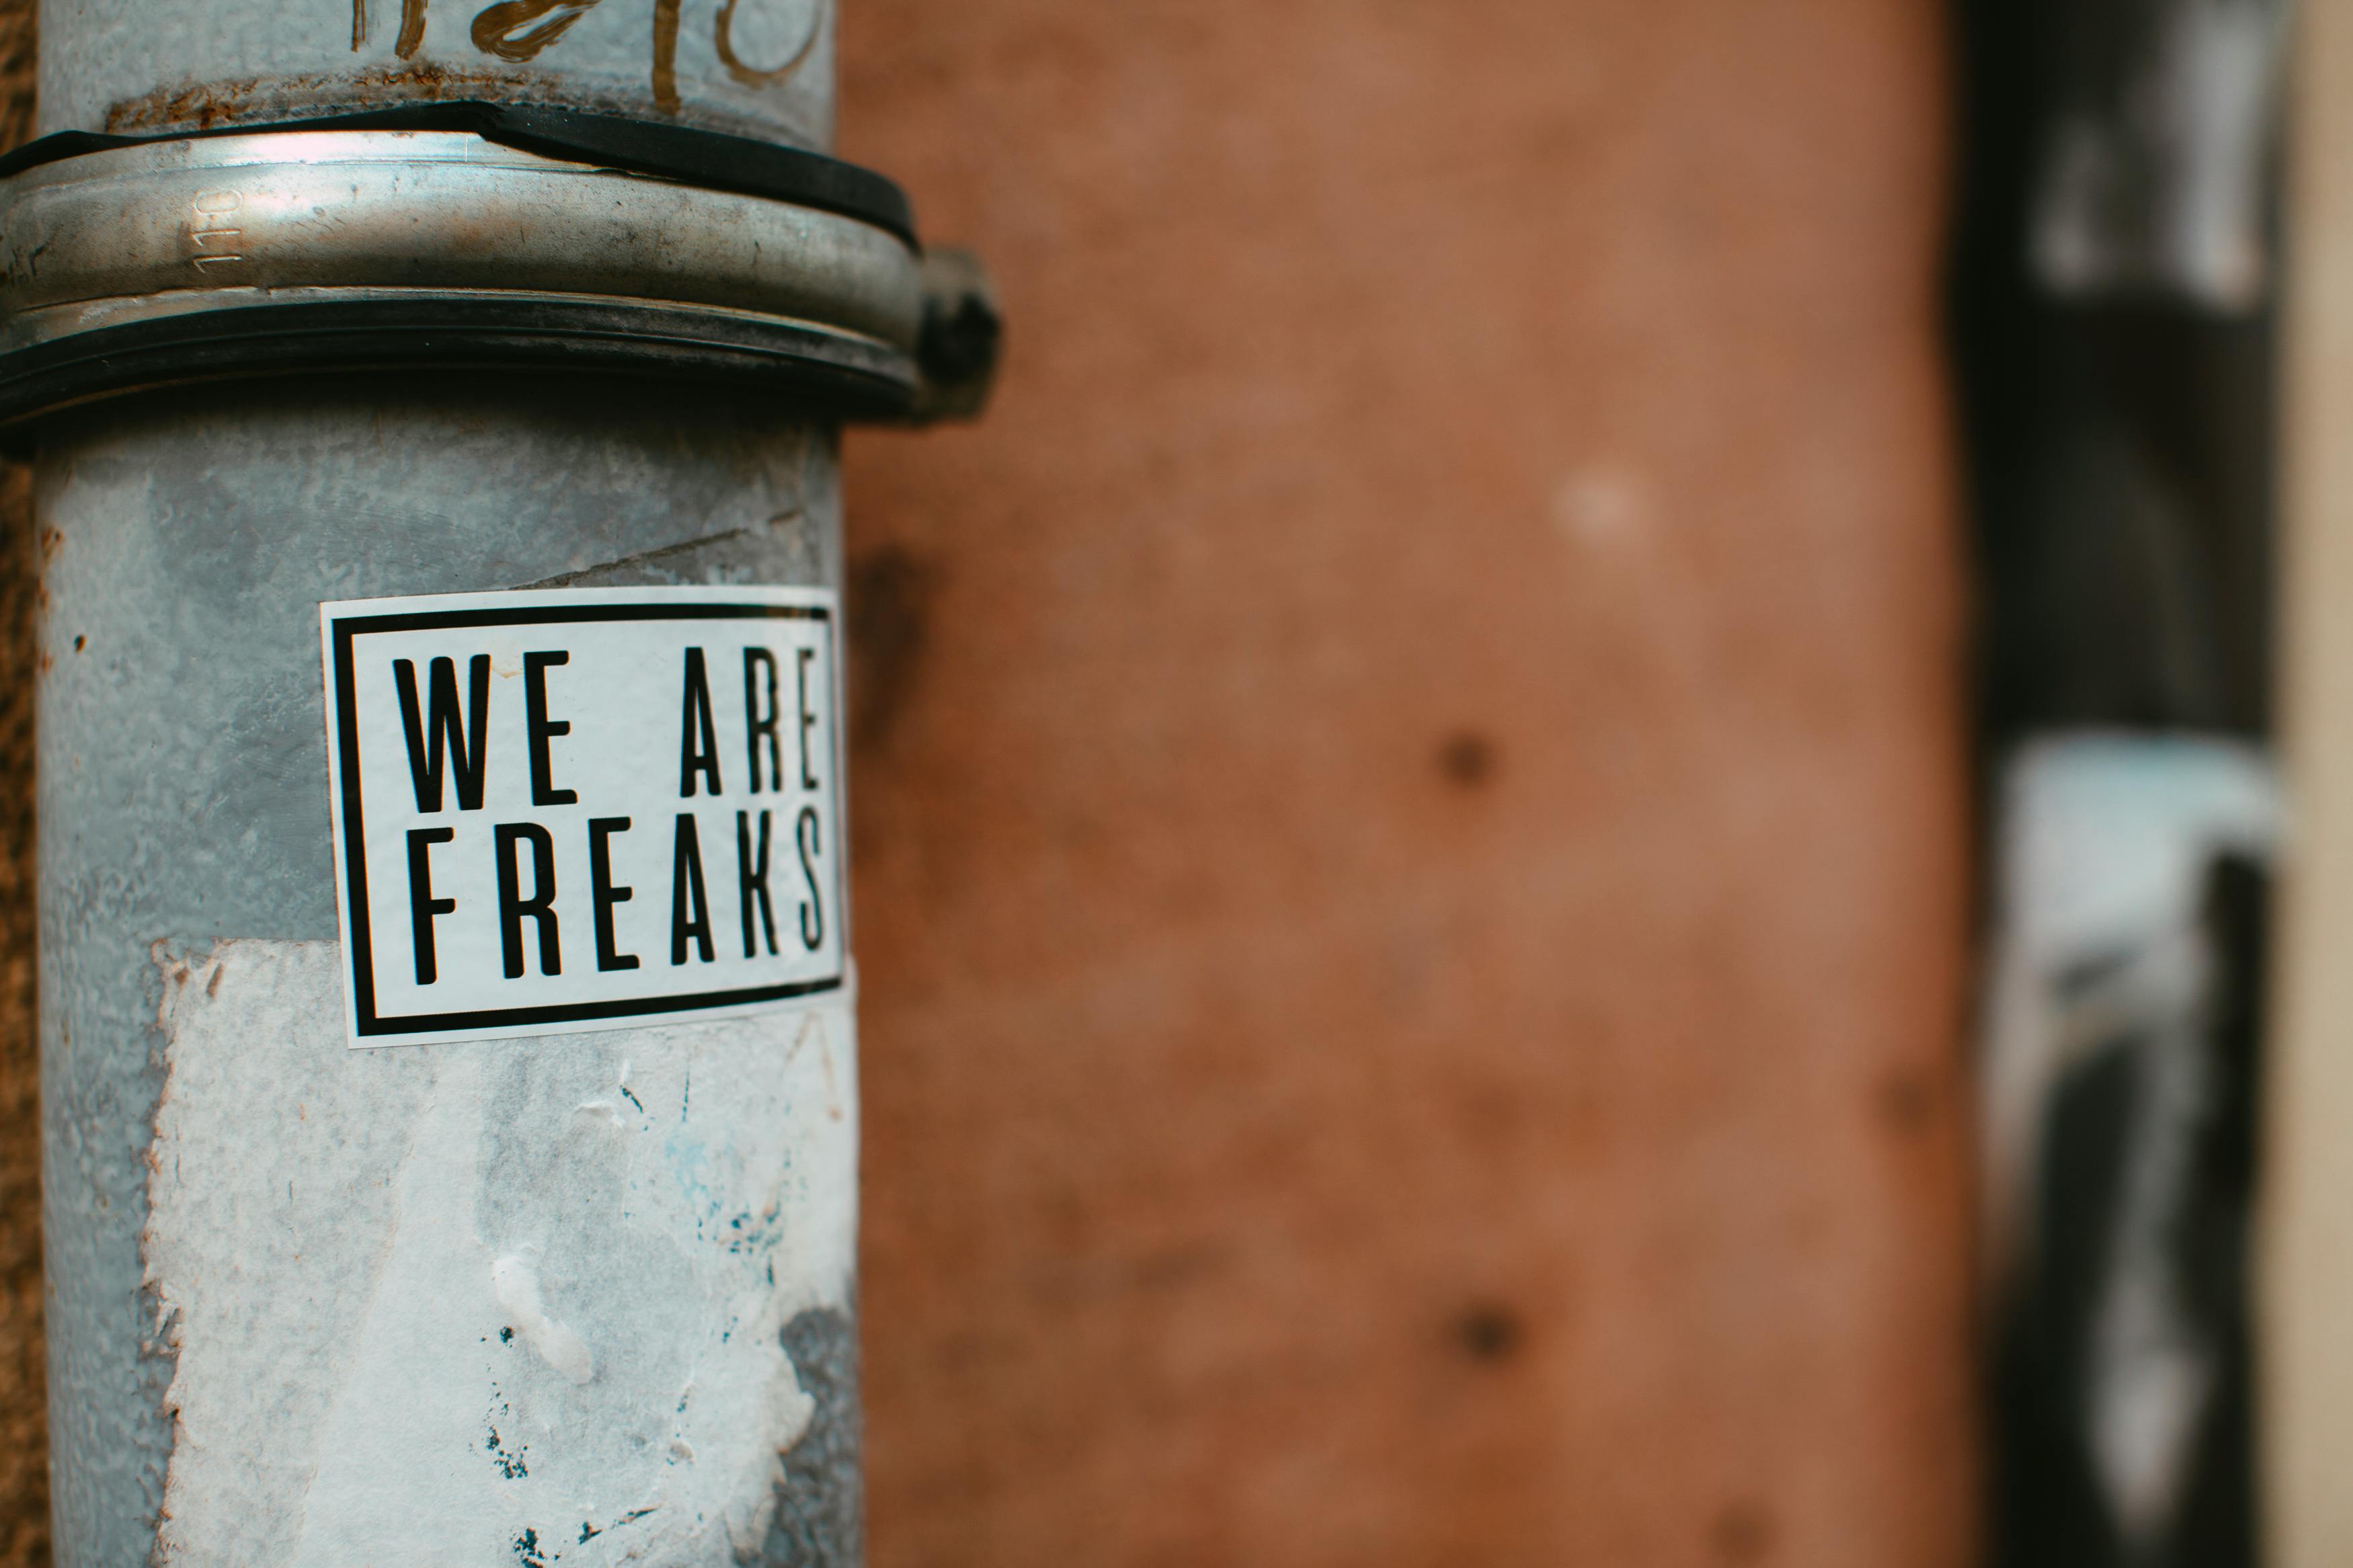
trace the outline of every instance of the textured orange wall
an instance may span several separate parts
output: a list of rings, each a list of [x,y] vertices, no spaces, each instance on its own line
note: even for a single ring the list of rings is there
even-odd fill
[[[29,489],[22,468],[0,465],[0,1568],[34,1568],[49,1561],[41,1327],[42,1285],[39,1237],[39,1145],[33,952],[31,616],[34,598],[29,539]],[[28,136],[32,123],[35,0],[0,0],[0,150],[15,146]]]
[[[873,1562],[913,1564],[1961,1564],[1971,1549],[1958,1007],[1965,864],[1950,460],[1933,326],[1945,113],[1938,7],[1879,0],[1250,4],[1250,0],[854,0],[844,6],[844,152],[907,180],[934,235],[976,242],[999,273],[1013,333],[1000,400],[976,429],[848,439],[858,719],[855,846],[867,1100],[866,1318]]]

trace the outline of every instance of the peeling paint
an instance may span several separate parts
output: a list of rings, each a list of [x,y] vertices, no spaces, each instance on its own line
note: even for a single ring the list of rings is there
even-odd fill
[[[549,1315],[541,1300],[535,1257],[520,1254],[501,1258],[491,1266],[492,1289],[501,1308],[512,1318],[526,1342],[544,1362],[575,1384],[586,1384],[594,1375],[593,1357],[579,1334]],[[527,1248],[525,1253],[535,1254],[537,1248]]]
[[[174,1424],[159,1562],[338,1568],[401,1563],[849,1562],[829,1549],[810,1555],[808,1521],[831,1520],[825,1541],[855,1537],[854,1369],[847,1374],[855,1223],[855,1060],[847,1006],[787,1020],[734,1020],[543,1040],[351,1052],[342,1047],[339,956],[332,942],[227,942],[200,959],[160,954],[167,1079],[150,1155],[152,1218],[142,1243],[157,1328],[178,1359],[167,1398]]]

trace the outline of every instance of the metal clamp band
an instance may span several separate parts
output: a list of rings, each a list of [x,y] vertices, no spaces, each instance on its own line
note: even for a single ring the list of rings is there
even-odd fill
[[[970,400],[925,389],[926,326],[968,319],[976,297],[994,334],[994,314],[968,279],[958,300],[926,300],[925,263],[905,235],[865,216],[532,153],[467,131],[301,130],[218,135],[109,147],[21,169],[0,188],[0,424],[127,391],[232,374],[423,367],[586,368],[750,381],[820,405],[831,417],[896,416]]]
[[[647,121],[558,106],[446,100],[293,120],[152,133],[52,132],[0,157],[0,181],[38,165],[92,153],[180,140],[284,132],[334,131],[459,131],[549,158],[675,179],[690,184],[770,197],[859,217],[916,245],[913,216],[903,191],[881,174],[806,149],[684,125]]]

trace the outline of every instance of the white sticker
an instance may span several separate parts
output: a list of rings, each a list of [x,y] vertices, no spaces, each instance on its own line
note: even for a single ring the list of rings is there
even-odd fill
[[[807,1005],[845,986],[837,598],[830,591],[772,586],[486,593],[323,603],[321,616],[350,1044],[359,1047],[572,1032]]]

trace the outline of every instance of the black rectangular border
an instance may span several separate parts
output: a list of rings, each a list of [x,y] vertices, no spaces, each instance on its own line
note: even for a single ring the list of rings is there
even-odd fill
[[[354,1034],[364,1038],[444,1031],[526,1032],[533,1026],[714,1010],[839,991],[846,984],[848,931],[845,903],[847,858],[841,810],[840,676],[833,609],[821,605],[649,602],[330,616],[329,625],[333,655],[334,713],[346,894],[345,943]],[[381,1018],[375,1012],[373,938],[368,906],[356,717],[356,679],[353,644],[358,637],[433,629],[646,620],[733,620],[806,619],[824,624],[835,736],[830,792],[836,844],[836,919],[840,922],[842,965],[833,977],[776,985],[661,997]]]

